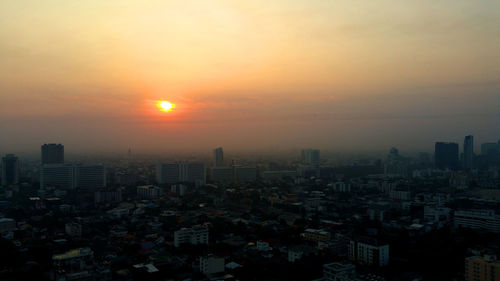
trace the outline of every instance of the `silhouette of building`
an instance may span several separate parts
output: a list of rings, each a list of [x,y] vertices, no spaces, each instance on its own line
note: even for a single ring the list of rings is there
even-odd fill
[[[395,148],[391,148],[391,149],[384,164],[384,172],[386,176],[393,177],[407,177],[408,175],[408,163],[407,159],[406,159],[400,155],[399,156],[399,151]]]
[[[463,169],[465,170],[469,170],[473,168],[474,155],[474,151],[473,136],[471,135],[467,135],[464,140],[463,155]]]
[[[74,174],[75,183],[75,187],[79,188],[88,189],[98,189],[106,186],[106,167],[101,164],[95,164],[87,165],[79,164],[74,166],[75,171]]]
[[[55,144],[51,143],[53,144],[45,144],[41,146],[41,154],[42,164],[59,164],[64,163],[64,146],[61,144]]]
[[[459,163],[459,147],[457,143],[435,142],[435,167],[439,169],[450,169],[454,170],[458,169]]]
[[[223,156],[223,149],[224,148],[220,147],[213,150],[213,154],[215,167],[220,167],[224,165]]]
[[[320,150],[316,149],[303,149],[301,153],[301,156],[303,164],[309,165],[314,167],[315,168],[319,168],[320,164]]]
[[[40,186],[42,190],[48,187],[52,187],[62,189],[67,189],[67,190],[76,188],[91,189],[98,189],[106,186],[106,167],[100,164],[86,165],[80,164],[76,165],[70,164],[46,164],[41,166],[40,177]]]
[[[176,163],[158,163],[156,170],[156,174],[157,182],[161,184],[171,184],[184,182],[185,183],[193,183],[198,186],[206,183],[206,178],[205,163],[196,163],[178,162]]]
[[[2,156],[1,176],[1,180],[2,186],[7,186],[19,184],[19,161],[17,157],[13,154],[8,154],[3,157]]]

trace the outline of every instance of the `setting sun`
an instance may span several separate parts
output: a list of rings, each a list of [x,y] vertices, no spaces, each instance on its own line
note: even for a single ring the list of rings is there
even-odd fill
[[[158,101],[157,105],[159,109],[165,112],[168,112],[174,109],[175,108],[175,104],[171,103],[167,101]]]

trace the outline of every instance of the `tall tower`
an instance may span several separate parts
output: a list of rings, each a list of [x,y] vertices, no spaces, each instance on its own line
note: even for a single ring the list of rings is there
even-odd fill
[[[7,154],[2,158],[1,165],[2,163],[1,174],[2,178],[1,180],[2,186],[4,186],[15,185],[19,183],[19,163],[18,159],[15,155],[11,154]]]
[[[455,170],[458,168],[459,160],[458,156],[459,152],[459,147],[457,143],[435,142],[435,165],[437,169],[448,169]]]
[[[464,140],[463,157],[463,166],[464,170],[469,170],[473,168],[474,152],[473,136],[471,135],[467,135]]]
[[[41,154],[42,164],[60,164],[64,163],[64,146],[61,144],[56,144],[53,143],[49,144],[45,144],[41,146]]]
[[[213,151],[214,162],[216,167],[224,166],[223,165],[224,161],[223,160],[223,148],[221,147],[217,148],[216,147]]]

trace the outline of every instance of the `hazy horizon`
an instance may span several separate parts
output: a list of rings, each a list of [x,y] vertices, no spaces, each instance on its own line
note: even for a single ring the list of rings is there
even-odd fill
[[[69,153],[125,153],[129,148],[138,153],[199,153],[220,146],[229,151],[286,151],[309,147],[341,152],[361,151],[382,153],[395,146],[403,153],[421,151],[432,152],[436,141],[459,142],[461,151],[464,135],[474,135],[477,154],[481,143],[497,141],[500,137],[500,55],[500,2],[491,0],[477,1],[311,1],[189,1],[70,1],[48,0],[44,1],[2,1],[0,5],[0,153],[38,153],[42,143],[63,143]],[[156,106],[157,100],[168,100],[177,106],[170,112],[160,112]]]

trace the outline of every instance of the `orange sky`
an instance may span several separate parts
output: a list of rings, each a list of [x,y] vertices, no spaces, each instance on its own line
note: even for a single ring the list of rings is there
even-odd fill
[[[77,149],[124,149],[130,146],[146,151],[177,149],[206,149],[219,145],[236,149],[311,147],[338,149],[355,149],[360,146],[384,150],[392,146],[430,150],[435,140],[461,140],[465,134],[474,134],[484,142],[499,139],[500,123],[500,55],[500,3],[496,1],[319,1],[280,0],[276,1],[150,1],[98,0],[76,1],[53,0],[11,1],[0,1],[0,131],[0,151],[35,149],[43,142],[61,142]],[[158,112],[156,100],[169,100],[178,106],[168,114]]]

